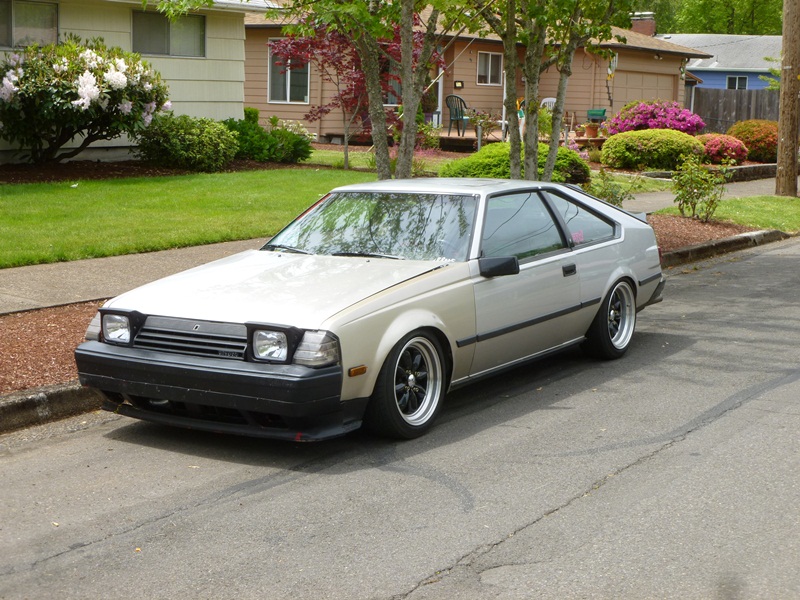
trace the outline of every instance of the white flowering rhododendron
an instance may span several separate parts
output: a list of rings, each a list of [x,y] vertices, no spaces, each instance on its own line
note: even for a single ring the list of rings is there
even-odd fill
[[[155,113],[172,108],[167,99],[168,91],[159,74],[136,54],[116,48],[106,48],[101,40],[84,44],[76,37],[71,37],[64,42],[43,47],[31,46],[22,51],[6,55],[0,63],[0,136],[28,154],[32,162],[55,161],[75,156],[94,141],[112,139],[124,134],[132,135],[149,125]]]

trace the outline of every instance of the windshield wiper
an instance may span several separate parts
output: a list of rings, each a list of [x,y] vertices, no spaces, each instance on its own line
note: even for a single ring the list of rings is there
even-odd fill
[[[289,246],[277,244],[267,244],[261,249],[267,249],[275,251],[282,251],[290,253],[306,254],[307,255],[312,253],[306,250]]]
[[[337,252],[331,253],[332,256],[355,257],[385,258],[389,259],[400,260],[406,260],[403,256],[390,255],[386,254],[354,251],[350,251],[348,252]]]

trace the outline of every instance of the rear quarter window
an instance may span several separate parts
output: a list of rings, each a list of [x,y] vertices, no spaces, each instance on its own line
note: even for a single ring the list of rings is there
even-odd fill
[[[574,246],[595,243],[615,238],[616,225],[612,222],[566,198],[550,192],[544,192],[562,218],[568,230],[568,234]]]

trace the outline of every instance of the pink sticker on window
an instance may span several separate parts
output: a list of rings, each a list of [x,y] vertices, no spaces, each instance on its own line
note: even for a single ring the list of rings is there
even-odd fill
[[[584,236],[582,231],[572,232],[572,239],[574,243],[578,244],[583,242],[584,240]]]

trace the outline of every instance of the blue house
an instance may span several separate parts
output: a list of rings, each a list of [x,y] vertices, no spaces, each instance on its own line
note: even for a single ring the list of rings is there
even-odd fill
[[[771,62],[767,58],[781,60],[782,36],[729,35],[717,34],[661,34],[654,36],[666,41],[705,52],[713,56],[709,58],[694,58],[689,60],[685,70],[702,81],[696,85],[699,88],[732,89],[746,89],[755,90],[765,88],[768,84],[759,77],[770,74],[769,69],[779,68],[779,63]]]

